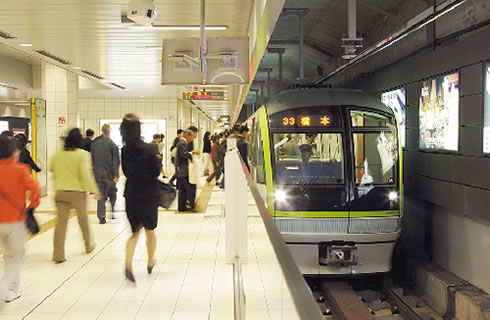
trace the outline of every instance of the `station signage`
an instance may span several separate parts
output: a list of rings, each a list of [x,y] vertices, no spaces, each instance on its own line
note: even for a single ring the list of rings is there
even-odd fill
[[[191,92],[183,92],[183,100],[197,100],[216,101],[220,101],[224,100],[224,91],[195,91]]]
[[[224,115],[220,116],[217,122],[218,122],[218,126],[222,128],[229,127],[231,118],[230,117],[229,115]]]

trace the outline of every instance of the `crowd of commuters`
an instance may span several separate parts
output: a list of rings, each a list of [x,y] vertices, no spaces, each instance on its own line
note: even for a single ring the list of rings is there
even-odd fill
[[[70,210],[75,209],[82,235],[86,253],[92,253],[97,246],[88,221],[87,204],[88,194],[92,194],[97,202],[97,216],[100,224],[106,224],[106,201],[109,200],[114,218],[120,164],[126,179],[124,193],[126,213],[132,232],[126,244],[125,276],[130,281],[135,282],[133,271],[133,257],[141,228],[145,230],[148,256],[147,272],[151,273],[155,264],[154,255],[157,243],[154,231],[158,222],[158,208],[161,199],[160,174],[165,178],[163,167],[164,134],[155,134],[151,143],[144,143],[141,138],[141,122],[135,114],[126,114],[121,124],[120,131],[124,145],[119,156],[119,149],[110,137],[111,129],[107,123],[102,126],[100,136],[96,137],[92,129],[86,130],[84,139],[78,128],[71,129],[65,139],[63,147],[52,157],[49,169],[53,174],[55,193],[54,199],[57,210],[57,218],[54,232],[52,260],[56,263],[66,262],[65,243]],[[40,187],[32,176],[32,170],[38,172],[42,170],[36,165],[27,149],[28,139],[24,133],[14,136],[9,130],[0,135],[0,221],[0,246],[6,262],[5,274],[0,283],[0,300],[11,302],[19,297],[20,270],[25,254],[24,244],[26,239],[25,222],[27,209],[37,207],[40,202]],[[202,148],[203,171],[198,172],[197,162],[201,153],[195,141],[198,135],[198,127],[191,126],[185,130],[179,129],[170,149],[170,156],[176,172],[168,182],[178,190],[177,209],[182,212],[196,211],[195,203],[197,180],[204,173],[209,184],[215,179],[218,186],[224,187],[224,159],[227,148],[227,138],[237,138],[237,147],[242,157],[246,162],[248,150],[247,143],[248,127],[235,127],[221,133],[212,135],[209,131],[204,133]]]

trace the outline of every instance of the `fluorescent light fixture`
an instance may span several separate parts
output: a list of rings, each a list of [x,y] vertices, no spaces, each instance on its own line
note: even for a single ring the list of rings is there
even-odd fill
[[[28,103],[17,103],[14,105],[19,106],[30,106],[30,104]]]
[[[76,70],[80,70],[82,68],[78,66],[73,66],[72,68]]]
[[[131,25],[133,26],[128,26],[128,29],[137,30],[155,30],[178,31],[198,31],[200,30],[200,26],[188,26],[180,25],[182,26],[162,25]],[[224,31],[228,29],[228,26],[223,25],[221,26],[207,26],[206,25],[205,30],[212,31]]]
[[[27,43],[21,43],[23,44],[19,44],[19,46],[26,47],[31,47],[34,45]]]
[[[16,100],[18,101],[0,101],[0,103],[23,103],[23,101],[22,101]]]

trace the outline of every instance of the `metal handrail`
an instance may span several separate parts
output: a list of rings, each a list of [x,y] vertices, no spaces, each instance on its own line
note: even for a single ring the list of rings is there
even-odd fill
[[[234,261],[234,308],[234,320],[245,320],[246,318],[245,296],[243,282],[240,259],[239,256],[235,256]]]
[[[241,161],[243,171],[261,216],[273,248],[282,270],[285,280],[290,292],[300,319],[305,320],[323,320],[324,318],[305,280],[287,246],[274,221],[270,212],[267,208],[248,169],[240,155],[236,149],[233,150]]]

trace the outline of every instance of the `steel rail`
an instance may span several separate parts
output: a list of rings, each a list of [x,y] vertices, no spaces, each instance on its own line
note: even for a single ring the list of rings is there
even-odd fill
[[[386,282],[382,281],[380,284],[381,288],[381,292],[386,296],[386,301],[388,301],[393,307],[397,307],[401,315],[404,319],[411,320],[423,320],[422,316],[421,316],[411,307],[394,291],[390,287]]]
[[[264,225],[282,271],[297,311],[299,318],[303,320],[323,320],[324,318],[305,280],[287,246],[274,221],[272,216],[260,194],[258,189],[243,160],[236,149],[232,150],[241,162],[243,171],[263,221]]]

